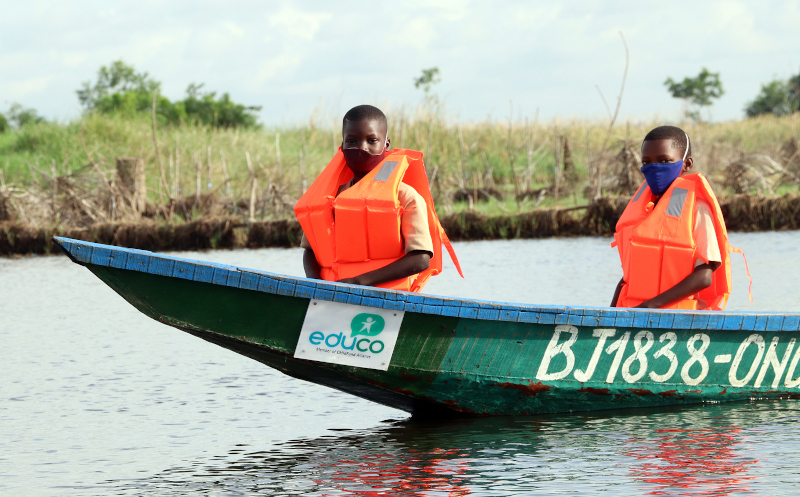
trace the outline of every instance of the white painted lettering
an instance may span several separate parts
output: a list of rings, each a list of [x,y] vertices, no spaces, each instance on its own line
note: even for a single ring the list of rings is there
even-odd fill
[[[775,375],[772,384],[772,388],[777,388],[784,371],[787,365],[795,344],[795,339],[793,338],[789,341],[782,360],[778,360],[776,349],[779,341],[779,337],[774,336],[768,348],[761,368],[754,384],[755,387],[760,387],[762,383],[766,373],[770,366],[773,368]]]
[[[731,362],[731,358],[732,358],[731,354],[721,354],[714,357],[714,363],[721,364],[726,364]]]
[[[660,383],[669,380],[674,374],[678,366],[678,361],[675,353],[671,350],[677,342],[677,335],[673,332],[668,332],[663,334],[659,338],[659,342],[662,343],[666,340],[668,343],[661,347],[653,356],[653,360],[663,356],[670,361],[670,366],[667,372],[663,374],[658,374],[652,371],[648,374],[653,381]]]
[[[579,369],[574,370],[574,376],[578,381],[583,382],[589,381],[593,375],[607,339],[612,337],[616,334],[616,329],[595,329],[593,332],[593,336],[598,338],[598,341],[585,372]]]
[[[729,370],[729,382],[734,387],[743,387],[751,380],[755,373],[764,354],[765,348],[763,337],[758,334],[753,334],[748,337],[739,347]],[[753,361],[751,366],[746,376],[742,380],[738,379],[736,375],[744,354],[751,344],[755,344],[758,349],[756,357]]]
[[[624,361],[622,369],[622,376],[624,380],[630,383],[634,383],[643,377],[646,372],[648,364],[646,354],[652,346],[654,342],[654,337],[651,331],[643,330],[635,335],[633,344],[635,349],[633,354]],[[634,362],[640,363],[636,374],[631,374],[630,369]],[[647,339],[643,347],[642,343],[642,338]]]
[[[707,375],[709,370],[709,366],[708,361],[704,354],[710,344],[710,339],[708,335],[702,333],[698,333],[690,338],[687,344],[687,349],[690,353],[690,357],[681,369],[681,377],[686,384],[692,386],[699,384]],[[694,363],[699,363],[701,367],[701,372],[697,377],[692,378],[689,373]],[[698,349],[694,348],[697,340],[701,340],[703,345]]]
[[[624,352],[630,337],[630,332],[625,332],[620,338],[606,348],[606,353],[610,354],[616,351],[616,353],[613,360],[606,379],[606,383],[613,383],[617,372],[621,363]]]
[[[794,355],[787,371],[784,384],[788,388],[797,388],[800,384],[800,375],[797,379],[793,378],[797,364],[800,359],[800,348],[799,346]]]
[[[575,357],[571,347],[576,341],[578,334],[578,328],[568,325],[558,325],[549,343],[539,367],[536,378],[541,381],[561,380],[567,376],[574,366]],[[563,353],[567,363],[564,369],[558,372],[551,373],[547,373],[551,360],[556,356]],[[562,332],[569,332],[571,335],[567,341],[559,344],[559,339]]]

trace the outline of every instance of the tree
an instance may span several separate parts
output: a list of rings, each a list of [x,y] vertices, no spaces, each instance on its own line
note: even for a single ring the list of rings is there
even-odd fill
[[[133,66],[127,65],[121,59],[111,63],[108,67],[103,66],[98,70],[97,81],[93,86],[90,81],[82,83],[82,88],[76,92],[81,103],[87,112],[91,112],[97,109],[102,112],[107,112],[112,109],[117,110],[120,106],[133,105],[139,110],[138,100],[143,101],[149,99],[152,104],[152,92],[160,86],[159,82],[149,76],[147,72],[137,73]],[[123,96],[114,98],[114,94]]]
[[[27,108],[18,103],[13,103],[7,112],[7,119],[13,127],[18,129],[26,126],[30,124],[33,124],[45,121],[44,117],[40,116],[34,108]]]
[[[121,114],[132,117],[138,113],[152,111],[153,93],[161,84],[147,73],[137,73],[133,67],[120,60],[99,69],[96,83],[84,82],[81,89],[77,91],[78,97],[87,113]],[[216,92],[200,93],[203,85],[193,83],[187,88],[185,100],[173,102],[162,95],[157,96],[157,113],[165,123],[176,125],[186,122],[217,127],[253,127],[258,125],[256,112],[260,110],[261,106],[247,106],[233,102],[227,92],[217,99]]]
[[[257,126],[256,112],[261,110],[261,106],[247,106],[233,102],[228,93],[224,93],[217,100],[215,92],[200,93],[204,85],[191,83],[186,91],[186,99],[178,103],[183,105],[187,118],[203,124],[226,128],[231,127],[252,127]]]
[[[681,99],[687,103],[687,108],[686,115],[696,121],[701,121],[700,110],[704,107],[709,107],[712,103],[712,99],[716,99],[720,97],[725,93],[719,77],[719,73],[711,73],[705,66],[695,78],[686,77],[682,82],[677,82],[668,77],[664,84],[673,97]],[[691,106],[696,106],[692,111]]]
[[[9,124],[7,120],[3,114],[0,114],[0,134],[7,132],[9,129]]]
[[[776,79],[768,83],[762,84],[760,92],[753,101],[748,103],[745,109],[746,117],[752,117],[763,114],[773,114],[778,116],[791,114],[800,110],[800,74],[799,74],[787,80]]]
[[[440,82],[441,81],[439,68],[437,67],[427,69],[423,69],[420,77],[414,79],[414,85],[416,89],[422,88],[426,96],[428,96],[432,86]]]

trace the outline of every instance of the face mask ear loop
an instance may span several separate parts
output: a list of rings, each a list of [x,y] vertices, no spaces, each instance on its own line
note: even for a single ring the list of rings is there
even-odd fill
[[[684,132],[687,140],[687,145],[682,161],[686,161],[685,160],[688,154],[689,146],[690,148],[690,143],[688,135],[686,132]],[[640,147],[640,157],[643,152],[643,147],[644,141],[643,141]]]
[[[687,141],[687,145],[682,161],[686,161],[685,160],[687,156],[690,145],[688,134],[685,133],[685,134]]]

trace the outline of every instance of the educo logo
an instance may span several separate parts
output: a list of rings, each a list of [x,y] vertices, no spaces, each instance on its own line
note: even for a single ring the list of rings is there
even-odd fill
[[[326,336],[321,332],[315,331],[309,335],[309,342],[314,345],[320,345],[323,343],[331,348],[335,348],[340,347],[345,350],[356,350],[363,353],[368,351],[374,354],[378,354],[384,350],[385,344],[379,340],[371,340],[368,338],[356,338],[361,335],[368,337],[374,337],[380,334],[385,328],[385,321],[383,317],[377,314],[361,313],[352,318],[350,325],[351,331],[350,337],[344,336],[344,333],[333,333]],[[347,343],[349,337],[351,343]]]
[[[385,371],[389,368],[404,316],[404,311],[392,309],[383,309],[365,306],[311,299],[306,314],[294,354],[295,358]]]
[[[358,335],[375,336],[381,333],[385,327],[385,322],[384,318],[376,314],[362,313],[355,316],[351,322],[351,338]]]

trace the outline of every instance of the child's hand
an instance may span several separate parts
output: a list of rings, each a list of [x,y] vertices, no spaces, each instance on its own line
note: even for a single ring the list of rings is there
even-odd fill
[[[710,286],[713,283],[712,276],[713,271],[720,267],[721,263],[717,262],[698,265],[691,274],[671,288],[635,307],[640,308],[662,308],[672,303],[691,296]]]
[[[373,286],[407,277],[418,273],[428,268],[430,263],[431,254],[426,251],[417,250],[408,253],[384,267],[373,270],[354,277],[341,279],[336,282],[365,286]]]

